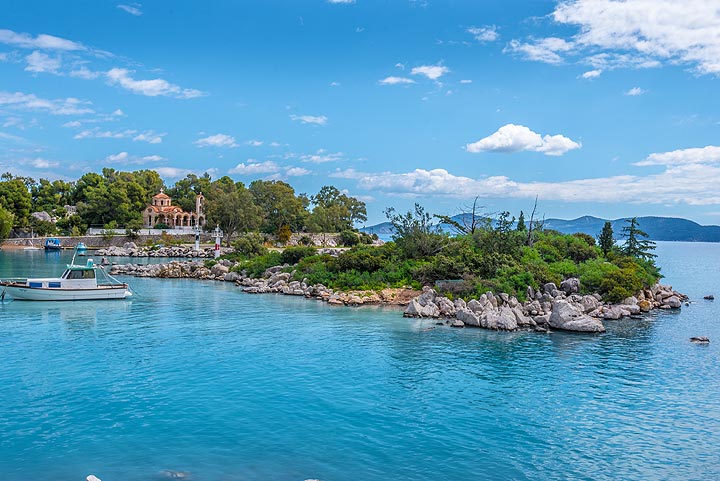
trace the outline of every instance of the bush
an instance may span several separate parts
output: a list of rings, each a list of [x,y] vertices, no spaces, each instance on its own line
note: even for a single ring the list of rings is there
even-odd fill
[[[169,225],[168,225],[164,223],[158,223],[154,225],[154,229],[160,229],[162,230],[169,229]]]
[[[256,278],[262,276],[266,269],[283,264],[282,263],[280,257],[280,253],[275,251],[271,251],[264,255],[255,257],[247,261],[238,264],[232,269],[238,272],[245,270],[248,276]]]
[[[278,230],[277,237],[278,235],[278,240],[282,245],[286,245],[289,241],[292,235],[292,233],[290,227],[286,225],[282,225]]]
[[[360,239],[357,233],[351,230],[343,230],[339,235],[339,240],[341,244],[348,247],[352,247],[360,243]]]
[[[317,250],[313,247],[309,246],[298,246],[294,247],[289,247],[283,250],[283,251],[280,255],[280,259],[282,264],[286,263],[292,265],[297,264],[302,258],[313,256],[317,254]]]
[[[307,235],[302,235],[298,240],[298,245],[308,246],[312,246],[315,244],[314,243],[311,237]]]
[[[363,272],[375,272],[384,266],[388,261],[378,249],[361,246],[349,250],[339,255],[333,264],[333,270],[339,272],[353,270]]]
[[[237,254],[245,258],[250,258],[264,255],[268,253],[268,249],[264,245],[264,238],[261,234],[255,233],[248,233],[238,237],[233,243],[232,245]]]
[[[628,297],[634,296],[643,286],[642,280],[636,274],[636,270],[629,267],[611,272],[602,279],[601,284],[601,292],[606,300],[612,302],[619,302]]]
[[[369,245],[371,244],[377,239],[377,235],[375,234],[374,233],[374,237],[364,232],[360,232],[360,243]]]

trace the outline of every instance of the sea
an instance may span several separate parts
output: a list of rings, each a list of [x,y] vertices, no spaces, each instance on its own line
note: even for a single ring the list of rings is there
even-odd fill
[[[656,253],[667,284],[691,296],[690,304],[675,312],[655,312],[640,319],[608,321],[606,334],[503,332],[436,326],[434,321],[402,318],[401,309],[388,307],[338,307],[290,296],[245,294],[228,282],[126,278],[136,293],[130,301],[4,302],[0,307],[0,481],[83,481],[90,473],[105,481],[154,481],[180,479],[196,481],[611,480],[720,480],[720,244],[659,242]],[[59,275],[71,255],[38,251],[1,251],[0,277]],[[692,336],[709,336],[710,345],[690,343]],[[715,293],[716,301],[702,299]]]

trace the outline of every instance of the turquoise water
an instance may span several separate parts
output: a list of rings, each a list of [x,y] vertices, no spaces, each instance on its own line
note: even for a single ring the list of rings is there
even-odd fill
[[[189,472],[194,481],[287,480],[517,480],[720,479],[720,244],[661,243],[657,251],[667,280],[695,300],[680,313],[660,313],[641,320],[608,322],[606,335],[507,333],[432,327],[432,322],[405,319],[392,308],[338,308],[289,296],[247,295],[224,283],[128,278],[140,295],[131,301],[51,303],[13,302],[0,306],[0,479],[7,481],[33,480],[80,481],[92,472],[104,481],[137,481],[167,479],[169,471]],[[22,276],[25,264],[34,275],[60,271],[69,256],[46,257],[44,252],[1,252],[0,277]],[[713,341],[708,347],[687,342],[694,335],[708,335]],[[717,302],[703,301],[702,296],[715,291]]]

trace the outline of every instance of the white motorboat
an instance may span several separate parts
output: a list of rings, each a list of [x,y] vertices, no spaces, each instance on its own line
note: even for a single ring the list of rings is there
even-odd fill
[[[103,267],[95,265],[92,259],[88,259],[87,263],[83,265],[75,265],[73,256],[73,263],[69,265],[60,278],[30,278],[22,280],[12,280],[0,281],[1,294],[0,299],[4,300],[6,295],[18,300],[53,301],[125,299],[133,295],[128,284],[119,282],[104,272]],[[97,272],[101,272],[109,280],[114,282],[98,283]]]

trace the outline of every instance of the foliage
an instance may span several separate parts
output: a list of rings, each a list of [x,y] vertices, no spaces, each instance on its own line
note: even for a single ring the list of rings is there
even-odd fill
[[[169,229],[169,227],[167,224],[163,223],[158,223],[154,225],[154,229],[158,229],[163,230]]]
[[[35,233],[39,236],[43,237],[56,234],[57,228],[55,224],[49,221],[38,219],[32,216],[30,220],[30,225]]]
[[[307,208],[309,200],[306,196],[300,195],[296,196],[293,187],[283,181],[274,181],[256,180],[251,183],[248,189],[252,195],[254,204],[259,207],[262,218],[260,228],[262,232],[273,234],[279,233],[280,227],[285,226],[291,231],[301,231],[305,226],[308,215]]]
[[[264,238],[261,234],[255,233],[247,233],[238,237],[232,245],[237,253],[245,258],[251,258],[267,254],[268,250],[264,245]]]
[[[623,253],[631,257],[647,260],[656,257],[651,251],[655,249],[655,243],[647,239],[648,234],[639,228],[639,224],[636,217],[624,221],[627,225],[623,227],[622,232],[625,243],[622,248]]]
[[[279,242],[284,245],[288,243],[292,235],[291,228],[287,225],[282,225],[278,230],[277,234]]]
[[[517,223],[516,230],[521,232],[525,232],[527,229],[525,222],[524,212],[522,211],[521,210]]]
[[[2,175],[2,181],[0,181],[0,206],[13,215],[15,225],[20,226],[27,226],[30,220],[32,201],[31,195],[25,183],[26,179],[22,177],[15,177],[8,173]]]
[[[311,214],[308,220],[308,228],[313,232],[339,232],[347,230],[352,230],[355,223],[367,221],[367,215],[365,203],[355,198],[342,193],[335,187],[331,186],[323,186],[318,193],[310,198],[310,200],[314,206]]]
[[[298,240],[298,244],[307,246],[314,245],[314,243],[311,237],[307,235],[302,235]]]
[[[611,222],[606,221],[604,225],[601,233],[598,238],[598,243],[602,252],[604,256],[608,255],[615,245],[615,240],[613,236],[613,230]]]
[[[309,257],[317,254],[315,247],[309,246],[295,246],[284,249],[280,255],[280,260],[282,264],[288,264],[292,265],[295,264],[305,257]]]
[[[421,259],[438,253],[444,248],[447,242],[447,236],[437,232],[431,221],[433,216],[425,211],[421,205],[416,203],[413,211],[409,211],[405,214],[397,214],[394,208],[387,208],[385,214],[394,229],[393,239],[406,259]]]
[[[233,270],[238,272],[245,271],[246,275],[253,277],[260,277],[268,268],[280,265],[282,264],[280,257],[280,253],[276,251],[269,251],[267,254],[255,257],[246,261],[238,263],[233,269]]]
[[[343,230],[339,235],[339,240],[341,244],[345,246],[350,247],[354,246],[360,243],[360,238],[358,234],[354,231],[347,229],[349,230]]]
[[[207,195],[207,220],[210,225],[218,225],[223,231],[226,242],[229,246],[233,236],[240,232],[247,232],[257,230],[262,220],[260,207],[254,204],[252,194],[241,182],[235,183],[228,177],[223,177],[211,185]]]
[[[13,226],[14,218],[14,214],[0,205],[0,240],[3,240],[7,238]]]

